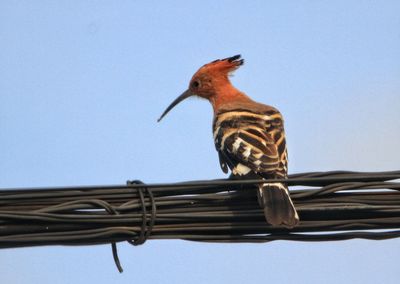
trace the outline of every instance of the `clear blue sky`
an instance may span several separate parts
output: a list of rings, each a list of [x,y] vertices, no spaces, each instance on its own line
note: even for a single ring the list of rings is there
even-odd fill
[[[140,179],[146,182],[168,182],[225,177],[220,170],[211,135],[212,110],[207,102],[197,99],[185,101],[157,125],[156,120],[167,105],[186,88],[189,80],[198,67],[212,60],[241,53],[247,62],[231,79],[237,87],[258,101],[276,106],[285,115],[290,159],[290,172],[337,169],[374,171],[400,169],[400,1],[250,1],[246,4],[232,1],[132,1],[0,1],[0,158],[0,187],[50,186],[123,183],[128,179]],[[181,241],[151,241],[140,247],[119,244],[120,258],[126,271],[121,275],[115,270],[109,246],[24,248],[0,251],[1,283],[167,283],[328,283],[398,283],[400,272],[397,264],[400,251],[400,240],[378,241],[355,240],[335,243],[301,243],[281,241],[267,244],[206,244]]]

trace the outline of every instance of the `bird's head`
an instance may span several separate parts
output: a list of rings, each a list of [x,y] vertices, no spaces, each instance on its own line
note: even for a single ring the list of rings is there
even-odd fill
[[[236,55],[231,57],[216,60],[202,66],[193,76],[190,82],[188,89],[184,92],[171,103],[160,117],[158,120],[159,121],[173,108],[182,101],[191,96],[196,96],[207,99],[214,105],[216,97],[224,91],[235,90],[231,84],[228,77],[234,71],[241,66],[244,62],[240,55]]]

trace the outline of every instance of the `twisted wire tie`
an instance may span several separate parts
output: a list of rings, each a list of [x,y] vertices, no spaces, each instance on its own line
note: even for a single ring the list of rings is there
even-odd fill
[[[142,213],[142,223],[140,233],[138,238],[134,240],[128,240],[128,244],[129,243],[135,246],[144,244],[151,234],[155,223],[156,216],[156,212],[157,208],[152,191],[148,187],[142,186],[144,187],[136,187],[137,192],[138,192],[141,205]],[[118,255],[116,243],[112,242],[111,244],[112,248],[113,258],[119,272],[122,273],[123,271]],[[147,212],[144,194],[145,191],[148,194],[151,207],[151,216],[149,221],[147,218]],[[127,181],[127,186],[140,184],[139,185],[145,184],[139,180],[134,180],[132,181]],[[106,208],[107,211],[112,214],[120,214],[113,207],[111,211]]]

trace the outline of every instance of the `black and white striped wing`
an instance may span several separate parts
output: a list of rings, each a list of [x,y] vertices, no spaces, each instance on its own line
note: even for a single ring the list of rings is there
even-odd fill
[[[251,172],[264,176],[273,177],[284,177],[286,174],[286,145],[285,145],[283,128],[278,125],[277,118],[280,118],[280,114],[274,116],[241,111],[230,111],[216,117],[214,124],[214,134],[215,144],[220,157],[220,164],[224,172],[227,172],[227,166],[231,169],[233,174],[241,176],[247,175]]]

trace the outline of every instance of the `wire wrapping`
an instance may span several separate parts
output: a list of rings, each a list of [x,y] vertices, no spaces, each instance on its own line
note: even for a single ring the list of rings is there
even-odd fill
[[[400,237],[400,181],[400,171],[373,173],[363,173],[340,171],[293,174],[283,181],[291,186],[291,195],[300,216],[301,224],[291,230],[281,227],[271,227],[265,221],[262,210],[258,206],[254,189],[259,180],[221,180],[195,181],[167,184],[144,184],[139,181],[129,182],[125,185],[11,189],[0,189],[0,248],[6,248],[47,245],[81,245],[112,244],[114,261],[122,272],[117,253],[116,242],[127,241],[134,245],[142,244],[149,239],[180,239],[207,242],[266,242],[276,240],[315,241],[332,241],[359,238],[378,240]]]
[[[156,204],[154,200],[154,197],[151,190],[145,186],[145,184],[139,180],[129,181],[128,180],[127,185],[130,186],[136,184],[144,185],[141,187],[137,188],[139,195],[141,205],[142,213],[142,224],[139,236],[136,240],[132,241],[128,240],[128,242],[135,246],[138,245],[144,244],[150,235],[154,226],[156,218]],[[144,197],[143,188],[146,191],[149,197],[151,206],[151,215],[149,223],[147,220],[147,216],[146,205]]]

